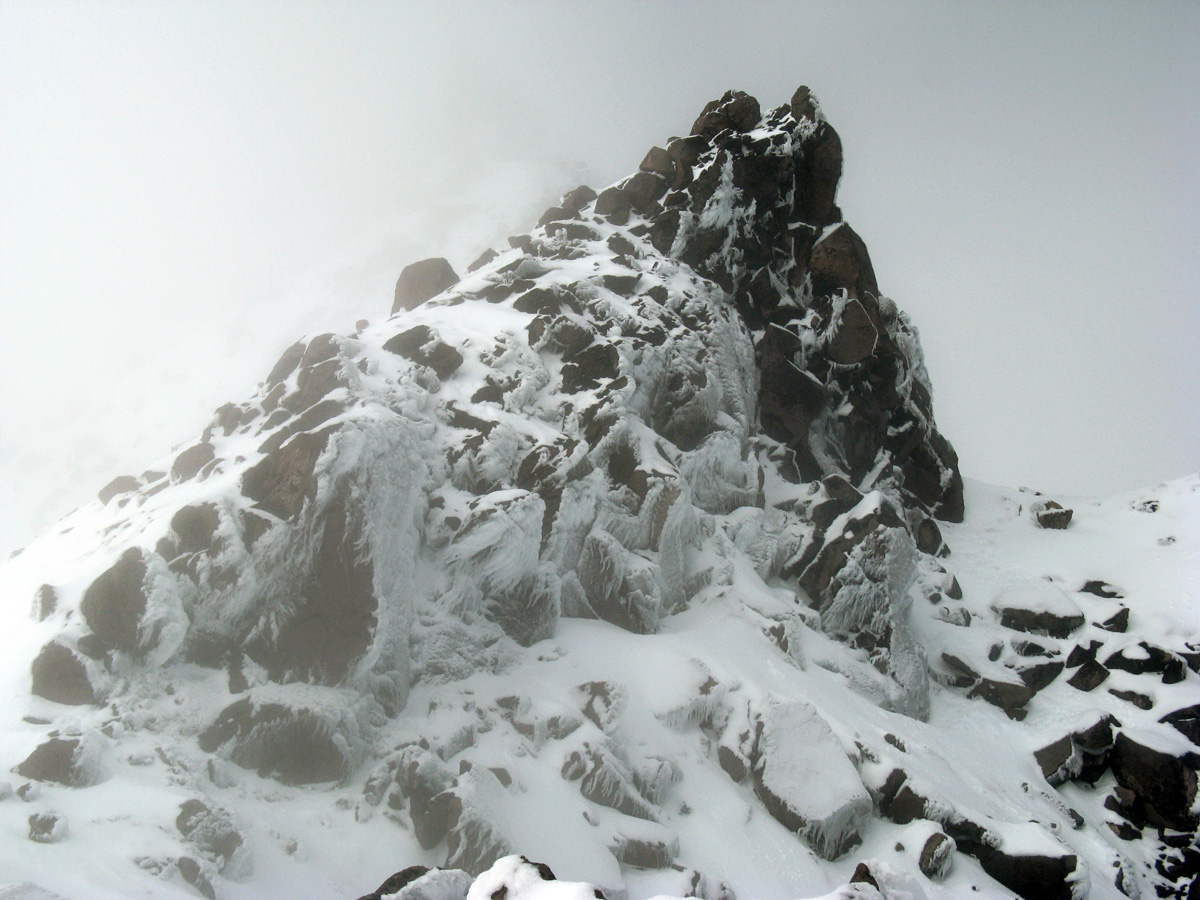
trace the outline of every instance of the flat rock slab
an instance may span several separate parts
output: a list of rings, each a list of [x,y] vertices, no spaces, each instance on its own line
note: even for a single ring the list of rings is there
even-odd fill
[[[1064,639],[1084,624],[1084,615],[1079,607],[1066,592],[1048,583],[1033,583],[1003,590],[992,602],[991,607],[999,616],[1003,626],[1014,630]]]
[[[834,860],[860,842],[860,831],[872,810],[871,800],[858,774],[830,727],[812,705],[799,703],[773,705],[763,717],[759,761],[754,773],[757,790],[769,812],[785,826],[801,835],[820,857]]]

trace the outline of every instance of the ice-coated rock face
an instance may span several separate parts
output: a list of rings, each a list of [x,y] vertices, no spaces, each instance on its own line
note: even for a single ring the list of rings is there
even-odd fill
[[[526,852],[615,899],[641,877],[644,895],[669,891],[729,900],[728,856],[836,861],[870,838],[874,819],[910,829],[912,877],[945,878],[960,851],[1015,891],[1049,878],[1048,896],[1069,896],[1091,862],[1059,841],[1065,806],[1037,799],[1046,829],[984,795],[966,775],[953,793],[929,774],[949,770],[936,741],[918,741],[939,691],[1018,722],[1066,668],[1080,667],[1064,691],[1095,690],[1111,671],[1185,680],[1184,656],[1143,643],[1097,656],[1100,643],[1057,646],[1089,629],[1080,603],[1045,582],[968,608],[940,529],[963,518],[963,486],[953,449],[934,425],[930,384],[914,326],[880,291],[866,246],[835,205],[842,144],[806,88],[765,114],[754,98],[732,91],[707,106],[689,133],[648,151],[637,173],[599,192],[577,187],[505,252],[484,254],[461,280],[443,259],[412,265],[401,276],[392,317],[348,335],[312,335],[286,350],[252,399],[221,407],[196,441],[141,476],[118,479],[102,490],[89,549],[69,559],[49,548],[29,575],[39,642],[29,653],[30,690],[40,704],[70,711],[69,727],[39,736],[13,770],[33,781],[84,788],[141,766],[170,788],[177,853],[136,864],[204,891],[249,871],[256,841],[245,796],[338,796],[335,807],[363,829],[385,828],[416,861],[445,866],[384,883],[374,895],[444,900],[469,896],[549,895],[566,889],[513,852]],[[1195,786],[1195,764],[1185,753],[1166,782],[1146,773],[1166,750],[1093,734],[1089,726],[1020,742],[1022,765],[1056,785],[1115,771],[1129,822],[1191,827],[1192,810],[1166,799],[1175,785]],[[1130,626],[1113,605],[1098,628],[1113,635]],[[1195,715],[1161,725],[1186,736]],[[720,852],[703,836],[722,831]]]

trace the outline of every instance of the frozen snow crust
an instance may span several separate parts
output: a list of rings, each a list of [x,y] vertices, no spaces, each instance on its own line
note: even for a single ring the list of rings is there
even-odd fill
[[[914,326],[878,289],[866,249],[834,204],[842,149],[806,87],[764,116],[753,98],[733,92],[708,105],[688,136],[649,151],[637,174],[598,194],[582,187],[461,280],[442,263],[408,271],[397,288],[395,316],[352,334],[311,336],[286,351],[252,399],[220,408],[198,441],[137,477],[122,478],[6,565],[0,586],[11,651],[0,663],[7,700],[0,708],[0,896],[352,898],[411,864],[435,869],[378,895],[443,900],[556,896],[793,898],[831,892],[865,862],[871,874],[829,896],[1084,898],[1185,895],[1197,869],[1199,482],[1190,478],[1132,498],[1078,505],[1062,530],[1039,528],[1034,494],[964,486],[953,450],[933,424],[931,391]]]

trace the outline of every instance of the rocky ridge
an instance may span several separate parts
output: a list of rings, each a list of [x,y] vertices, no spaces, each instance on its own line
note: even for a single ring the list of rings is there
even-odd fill
[[[412,856],[459,872],[452,895],[503,857],[523,851],[615,896],[645,884],[716,900],[742,888],[713,873],[732,868],[693,822],[762,811],[757,833],[794,853],[797,872],[839,871],[886,821],[908,836],[895,870],[930,891],[963,858],[964,877],[1033,898],[1185,893],[1196,871],[1196,752],[1194,707],[1183,705],[1141,729],[1124,727],[1102,706],[1024,756],[1046,787],[980,786],[963,773],[945,777],[943,751],[926,727],[934,694],[1020,722],[1048,691],[1095,691],[1114,670],[1193,687],[1199,655],[1191,644],[1112,646],[1105,635],[1125,633],[1129,611],[1100,587],[1082,591],[1114,607],[1095,623],[1078,595],[1048,584],[1021,585],[973,603],[947,565],[943,527],[964,518],[964,488],[953,449],[933,423],[932,392],[914,325],[879,288],[866,247],[835,205],[842,144],[804,87],[787,104],[763,114],[753,97],[732,91],[705,107],[689,135],[650,149],[636,174],[604,190],[574,189],[531,230],[459,277],[444,260],[424,261],[401,274],[391,318],[350,335],[315,335],[288,349],[252,399],[220,408],[199,439],[157,469],[107,485],[87,552],[37,574],[34,613],[44,640],[30,664],[30,691],[54,712],[43,740],[12,766],[20,778],[83,791],[136,764],[188,792],[172,825],[179,849],[135,861],[142,871],[210,896],[248,876],[255,842],[238,816],[236,795],[326,786],[362,828],[384,827]],[[1056,796],[1055,786],[1112,779],[1112,821],[1087,819]],[[1015,789],[1038,793],[1034,823],[1001,799]],[[553,829],[536,823],[536,809],[555,809]],[[1132,686],[1113,696],[1146,711]],[[1130,859],[1158,860],[1148,873]]]

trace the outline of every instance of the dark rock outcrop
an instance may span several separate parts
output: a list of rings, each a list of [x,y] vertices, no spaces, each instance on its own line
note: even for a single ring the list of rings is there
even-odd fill
[[[70,787],[83,787],[93,783],[97,774],[87,763],[83,742],[77,738],[53,737],[37,747],[13,770],[17,775],[37,781],[57,783]]]
[[[129,653],[136,653],[140,647],[139,629],[146,607],[145,581],[147,572],[146,556],[141,549],[132,548],[125,552],[115,564],[95,580],[86,590],[80,606],[80,610],[90,629],[107,646]]]
[[[60,703],[71,705],[92,704],[96,702],[95,691],[88,676],[87,667],[82,657],[66,645],[57,641],[52,641],[45,645],[34,660],[31,667],[32,683],[32,694]]]
[[[1031,505],[1030,510],[1036,522],[1040,527],[1053,530],[1061,530],[1067,528],[1073,516],[1073,510],[1064,507],[1055,501],[1048,500],[1046,501],[1038,501]]]
[[[329,722],[316,712],[301,708],[292,708],[276,703],[256,704],[248,697],[225,708],[211,725],[199,735],[199,746],[206,752],[224,754],[235,764],[292,785],[306,785],[340,780],[349,770],[351,762],[347,757],[343,743],[338,741]]]
[[[1151,825],[1189,832],[1195,831],[1200,824],[1195,808],[1197,796],[1197,772],[1200,767],[1200,756],[1192,753],[1179,757],[1153,749],[1122,732],[1117,737],[1111,752],[1111,765],[1118,784],[1132,793],[1134,799],[1130,806],[1134,815]]]
[[[412,309],[456,284],[460,280],[446,259],[440,258],[430,258],[410,264],[403,269],[397,281],[391,314]]]

